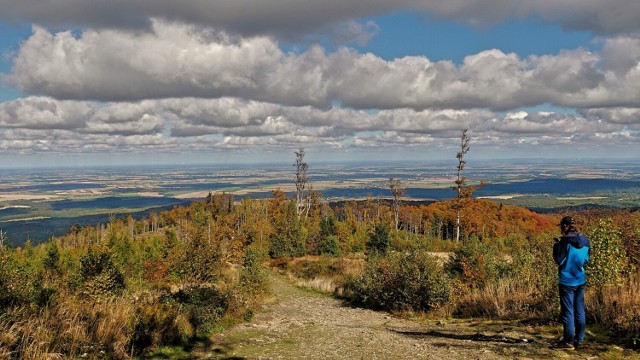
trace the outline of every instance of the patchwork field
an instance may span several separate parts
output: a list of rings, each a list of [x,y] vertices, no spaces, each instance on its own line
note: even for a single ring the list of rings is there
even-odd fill
[[[18,245],[29,239],[35,242],[46,240],[51,236],[67,232],[72,225],[105,223],[112,216],[145,216],[150,211],[157,211],[207,197],[207,193],[231,193],[238,199],[243,197],[262,198],[271,196],[272,191],[278,189],[291,194],[294,190],[294,168],[290,164],[278,165],[204,166],[192,167],[98,168],[7,170],[0,175],[0,228],[7,233],[12,243]],[[637,207],[640,203],[640,166],[625,162],[578,163],[568,167],[563,164],[551,162],[484,161],[467,164],[464,174],[472,185],[482,181],[487,184],[476,191],[475,196],[510,204],[528,207],[537,211],[552,211],[569,207]],[[455,161],[411,164],[310,164],[309,183],[328,201],[389,197],[388,178],[398,178],[406,188],[405,200],[435,201],[452,198],[455,173]]]

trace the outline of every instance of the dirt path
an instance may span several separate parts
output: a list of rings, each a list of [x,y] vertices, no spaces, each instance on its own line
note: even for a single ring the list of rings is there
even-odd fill
[[[386,313],[346,306],[343,302],[328,296],[297,288],[280,275],[273,275],[272,279],[273,297],[255,316],[250,323],[242,324],[213,337],[211,346],[198,358],[219,359],[440,359],[538,359],[545,358],[588,359],[597,358],[592,351],[578,351],[570,353],[550,350],[548,345],[554,340],[551,335],[543,335],[536,327],[523,325],[513,326],[506,322],[432,321],[411,321],[396,318]]]

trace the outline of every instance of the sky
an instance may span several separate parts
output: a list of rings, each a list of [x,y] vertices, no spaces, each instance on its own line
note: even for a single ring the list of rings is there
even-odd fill
[[[66,0],[43,2],[36,0],[0,0],[0,167],[74,166],[160,164],[294,162],[296,149],[305,148],[307,161],[402,161],[455,160],[462,129],[467,128],[472,142],[468,158],[487,159],[636,159],[640,153],[640,4],[638,0],[446,0],[181,0]]]

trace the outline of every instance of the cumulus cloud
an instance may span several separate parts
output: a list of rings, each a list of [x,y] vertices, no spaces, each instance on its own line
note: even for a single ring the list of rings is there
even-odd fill
[[[638,59],[640,59],[640,35],[633,36],[621,36],[609,38],[603,40],[602,61],[607,68],[621,76],[635,69],[638,65]]]
[[[595,109],[589,109],[581,111],[581,113],[584,117],[601,122],[624,125],[632,129],[640,130],[640,108],[599,108]]]
[[[11,128],[36,129],[76,129],[82,126],[83,120],[86,115],[93,110],[92,105],[83,102],[67,101],[59,101],[51,98],[39,97],[27,97],[29,98],[18,99],[0,104],[0,126]]]
[[[354,138],[354,145],[359,147],[372,148],[381,148],[396,147],[401,146],[403,147],[410,146],[408,147],[424,145],[436,142],[434,138],[428,135],[423,135],[403,133],[395,131],[385,131],[385,132],[361,135]]]
[[[261,77],[279,62],[282,54],[275,43],[265,38],[254,38],[237,43],[223,35],[210,41],[210,31],[195,32],[191,27],[156,23],[155,33],[134,33],[109,30],[99,32],[87,31],[78,39],[69,31],[52,34],[40,27],[34,27],[33,35],[23,44],[14,64],[13,75],[8,80],[28,92],[49,94],[61,98],[89,98],[105,100],[117,100],[166,97],[178,95],[212,97],[247,92],[255,96]]]
[[[476,146],[499,149],[507,147],[593,147],[616,144],[638,146],[640,134],[640,4],[637,0],[556,0],[505,1],[501,0],[372,0],[328,1],[252,0],[223,1],[115,0],[107,4],[93,0],[64,0],[56,2],[0,1],[0,21],[29,21],[40,25],[12,56],[13,68],[0,79],[32,96],[0,103],[0,150],[23,153],[48,152],[170,151],[175,150],[209,151],[213,149],[271,149],[294,147],[390,149],[408,147],[446,147],[455,142],[461,128],[471,128]],[[362,18],[401,11],[419,12],[431,19],[447,19],[480,27],[514,18],[532,18],[573,30],[588,30],[599,36],[595,50],[580,48],[547,55],[523,57],[491,48],[465,57],[460,64],[415,55],[389,60],[340,45],[368,43],[379,31],[378,25]],[[327,37],[336,50],[328,51],[317,45],[300,52],[285,52],[279,40],[327,44]],[[559,112],[522,110],[535,107],[566,108]],[[77,29],[54,32],[44,27]]]
[[[553,1],[541,0],[516,1],[490,0],[348,0],[301,1],[281,0],[250,0],[216,1],[184,0],[180,1],[164,0],[114,0],[107,3],[97,0],[66,0],[54,2],[45,2],[34,0],[0,1],[0,19],[12,21],[18,19],[29,22],[55,26],[79,26],[97,28],[138,28],[150,27],[150,18],[158,18],[220,28],[245,35],[267,34],[284,38],[290,37],[294,34],[308,34],[335,24],[340,24],[358,18],[408,10],[420,13],[430,17],[447,19],[479,26],[498,22],[508,18],[518,17],[523,18],[533,16],[549,23],[558,24],[566,29],[591,31],[605,34],[637,32],[640,28],[637,20],[640,16],[640,3],[635,0],[557,0]]]
[[[474,126],[487,119],[492,118],[494,114],[485,110],[428,110],[417,111],[409,109],[382,110],[374,113],[351,109],[335,107],[327,109],[320,109],[309,106],[295,107],[246,100],[237,98],[207,99],[183,98],[159,100],[158,105],[173,125],[173,134],[177,136],[192,136],[196,134],[205,134],[220,133],[237,135],[256,130],[264,134],[293,133],[302,129],[322,129],[314,132],[315,137],[328,135],[333,136],[350,136],[356,132],[386,130],[396,130],[415,133],[440,133],[456,131],[463,127]]]
[[[32,97],[0,103],[0,149],[16,152],[58,152],[167,151],[179,149],[186,151],[210,151],[214,149],[269,149],[304,146],[332,149],[364,148],[368,149],[425,146],[442,147],[455,142],[461,128],[471,128],[476,146],[500,149],[509,146],[570,145],[579,138],[581,146],[607,145],[614,140],[622,144],[636,144],[639,135],[640,111],[633,108],[608,108],[584,110],[579,114],[522,111],[506,113],[498,113],[480,109],[455,110],[451,109],[434,109],[416,110],[405,108],[374,111],[364,111],[337,107],[322,109],[309,106],[297,107],[232,98],[213,99],[186,98],[113,103],[61,100],[44,97]]]
[[[104,134],[137,135],[154,134],[162,132],[164,125],[163,121],[156,113],[153,102],[149,101],[141,103],[114,103],[98,108],[88,119],[82,131],[87,133]]]
[[[486,108],[505,110],[548,103],[568,107],[640,107],[640,38],[628,36],[603,40],[603,49],[595,53],[584,49],[566,50],[557,54],[524,58],[497,50],[487,50],[466,57],[460,65],[445,61],[434,62],[423,56],[409,56],[389,61],[370,53],[362,54],[347,47],[328,54],[321,47],[313,47],[301,54],[284,53],[275,41],[265,37],[237,38],[224,33],[155,20],[152,32],[135,33],[112,30],[88,31],[77,37],[70,32],[51,33],[37,26],[33,34],[21,47],[8,80],[26,92],[68,99],[116,101],[180,97],[222,98],[235,97],[290,106],[309,106],[325,108],[335,105],[360,109],[432,108],[453,109]]]
[[[0,127],[24,130],[42,130],[46,131],[53,130],[65,130],[88,134],[137,135],[160,133],[164,125],[162,119],[155,114],[154,102],[130,103],[117,103],[101,104],[93,102],[64,100],[58,100],[47,97],[29,97],[0,103]]]

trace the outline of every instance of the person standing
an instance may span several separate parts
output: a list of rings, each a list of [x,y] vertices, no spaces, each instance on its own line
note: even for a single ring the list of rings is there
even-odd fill
[[[553,254],[554,260],[558,267],[558,273],[559,293],[561,309],[561,319],[563,326],[563,339],[553,347],[559,349],[572,350],[583,345],[586,325],[586,319],[584,301],[584,295],[586,280],[584,265],[589,261],[590,253],[590,244],[588,238],[577,230],[574,219],[569,216],[564,216],[559,224],[562,235],[560,239],[556,238],[553,248]]]

